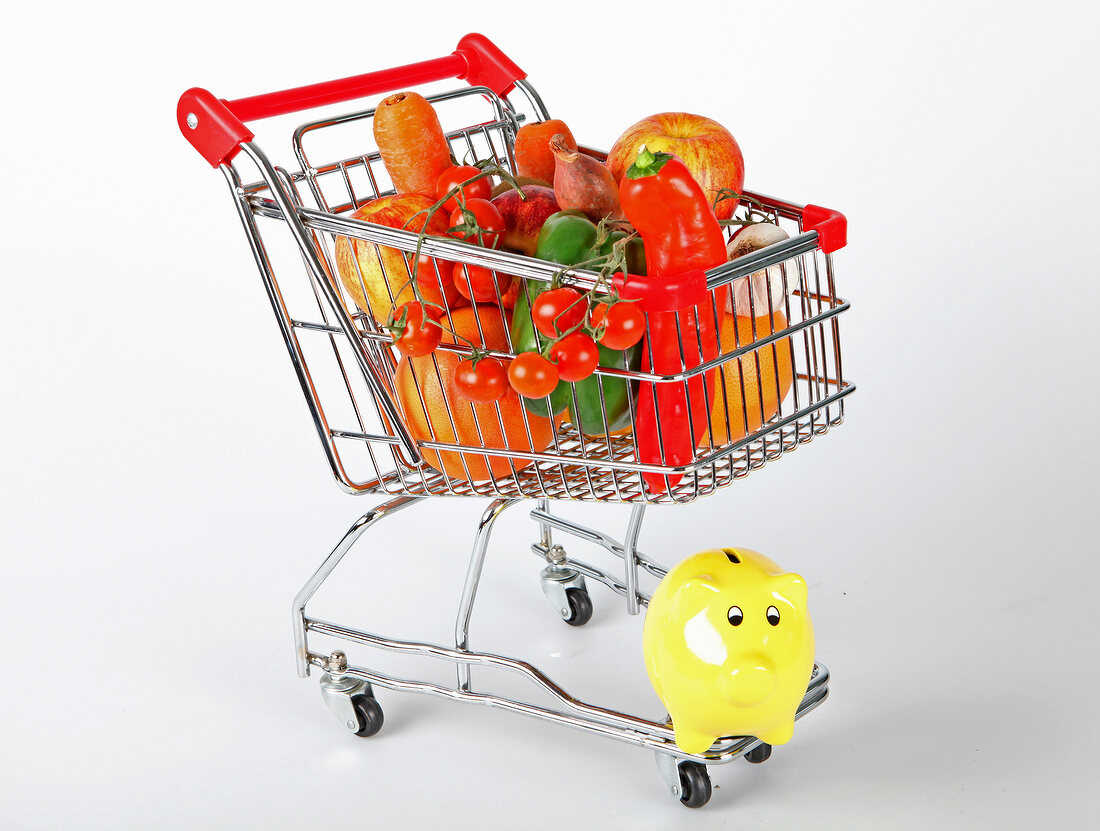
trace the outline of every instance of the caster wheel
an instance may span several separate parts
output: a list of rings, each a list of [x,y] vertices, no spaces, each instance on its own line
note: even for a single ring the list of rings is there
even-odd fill
[[[577,627],[585,625],[591,620],[593,612],[592,601],[587,590],[579,588],[568,588],[566,594],[570,611],[570,616],[562,619],[569,625]]]
[[[743,755],[747,762],[754,764],[760,764],[766,761],[771,757],[772,747],[769,743],[761,743]]]
[[[359,728],[355,731],[355,735],[361,737],[369,737],[378,733],[382,728],[384,721],[384,716],[381,706],[373,696],[360,694],[352,696],[351,701],[355,711]]]
[[[712,788],[710,778],[705,765],[697,762],[683,762],[677,767],[681,786],[680,802],[688,808],[701,808],[709,802],[712,794]]]

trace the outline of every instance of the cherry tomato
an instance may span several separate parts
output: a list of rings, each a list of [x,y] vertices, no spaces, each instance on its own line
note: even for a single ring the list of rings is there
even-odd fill
[[[575,289],[563,287],[544,292],[537,297],[532,305],[532,320],[537,330],[547,337],[555,337],[575,327],[584,321],[587,311],[587,301],[584,295]]]
[[[451,286],[453,269],[449,261],[439,260],[422,253],[414,264],[413,254],[405,254],[411,269],[416,266],[416,281],[421,286],[430,286],[439,289]]]
[[[550,358],[556,363],[560,379],[569,382],[578,382],[592,375],[599,361],[599,353],[595,341],[586,333],[579,331],[567,335],[550,347]]]
[[[455,263],[453,271],[453,280],[455,287],[462,296],[475,302],[489,302],[496,303],[499,291],[501,299],[507,294],[512,284],[512,279],[510,275],[497,272],[479,266],[460,263]]]
[[[502,362],[494,358],[483,358],[475,363],[470,359],[463,360],[455,368],[453,377],[456,391],[460,396],[477,403],[490,403],[503,397],[508,387],[508,370]]]
[[[443,170],[437,180],[435,188],[435,196],[437,200],[443,198],[451,190],[462,185],[461,192],[466,200],[474,198],[490,200],[492,189],[488,176],[467,185],[463,184],[481,172],[480,168],[465,165],[449,167]],[[442,204],[442,210],[452,213],[459,205],[457,196],[453,196]]]
[[[511,285],[507,291],[501,298],[501,305],[506,309],[514,309],[518,298],[518,294],[522,280],[518,280],[513,277]]]
[[[635,303],[620,302],[610,305],[603,303],[598,304],[591,315],[590,324],[599,332],[602,325],[603,330],[598,339],[601,344],[609,348],[618,350],[627,349],[639,342],[644,334],[645,326],[645,316]]]
[[[417,296],[430,307],[434,305],[441,306],[448,310],[441,313],[446,314],[455,309],[469,304],[468,298],[463,297],[454,284],[453,277],[454,265],[453,261],[433,258],[421,253],[416,272]],[[418,263],[411,254],[405,254],[411,268]]]
[[[410,356],[424,356],[435,350],[441,341],[442,329],[437,324],[441,317],[440,311],[434,307],[426,307],[419,301],[410,301],[399,306],[393,316],[395,322],[405,319],[404,329],[394,332],[394,345],[402,354]]]
[[[542,398],[548,395],[556,388],[559,378],[558,369],[553,363],[535,352],[523,352],[511,361],[508,371],[508,377],[511,387],[520,395],[527,398]]]
[[[496,248],[506,228],[505,222],[498,208],[485,198],[473,198],[466,201],[466,211],[473,214],[475,225],[468,227],[463,209],[457,208],[450,214],[449,221],[449,234],[454,237],[479,244],[489,248]]]

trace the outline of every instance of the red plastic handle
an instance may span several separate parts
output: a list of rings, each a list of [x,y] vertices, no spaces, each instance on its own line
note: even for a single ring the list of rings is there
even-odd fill
[[[815,205],[808,205],[803,209],[802,220],[804,231],[816,230],[818,234],[820,248],[824,253],[829,254],[844,247],[847,242],[847,218],[838,211]]]
[[[631,274],[627,280],[621,271],[613,275],[612,282],[622,299],[638,301],[639,308],[646,313],[681,311],[705,302],[708,296],[705,273],[700,269],[694,269],[677,275],[660,277]]]
[[[484,86],[503,96],[511,90],[517,81],[526,78],[526,73],[484,35],[472,33],[461,38],[455,51],[448,56],[336,80],[229,101],[218,99],[203,88],[192,88],[183,93],[177,107],[177,119],[181,132],[208,162],[215,167],[232,159],[242,142],[251,140],[254,135],[243,122],[286,114],[452,77],[467,81],[473,86]]]

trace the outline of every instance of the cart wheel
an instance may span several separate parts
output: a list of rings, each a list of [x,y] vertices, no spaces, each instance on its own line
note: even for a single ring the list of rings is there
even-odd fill
[[[382,728],[384,721],[384,716],[381,706],[373,696],[364,694],[359,694],[351,696],[351,702],[355,711],[359,727],[355,732],[355,736],[369,737],[378,733]]]
[[[593,612],[593,605],[589,594],[586,589],[576,588],[568,588],[566,594],[570,611],[570,616],[562,619],[568,624],[577,627],[585,625],[591,620]]]
[[[712,793],[711,780],[704,764],[696,762],[684,762],[678,765],[678,772],[681,785],[680,802],[688,808],[700,808],[706,805],[710,800]]]
[[[771,757],[772,747],[769,743],[760,743],[751,750],[744,754],[744,758],[749,762],[753,764],[760,764],[766,761]]]

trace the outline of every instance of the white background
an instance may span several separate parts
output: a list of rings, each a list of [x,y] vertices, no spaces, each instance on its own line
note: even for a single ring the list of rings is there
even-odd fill
[[[680,4],[666,11],[560,4],[520,13],[518,4],[251,4],[247,13],[227,4],[28,6],[8,17],[4,53],[2,346],[0,824],[10,829],[409,827],[646,828],[979,828],[1084,827],[1095,820],[1097,646],[1092,632],[1097,581],[1097,396],[1096,137],[1089,120],[1099,96],[1093,13],[1085,3],[864,3]],[[353,519],[377,500],[346,497],[332,484],[224,184],[178,135],[175,99],[194,84],[228,99],[447,54],[467,30],[485,32],[526,69],[548,105],[585,144],[606,147],[637,118],[666,109],[703,112],[730,127],[746,153],[749,188],[845,211],[851,244],[836,256],[839,292],[854,304],[842,321],[846,373],[858,386],[842,428],[696,505],[650,511],[642,548],[666,564],[713,544],[753,546],[808,578],[820,660],[833,671],[832,695],[761,768],[739,763],[714,769],[715,797],[703,812],[687,813],[664,791],[648,752],[490,709],[380,690],[387,726],[370,741],[348,736],[324,708],[314,682],[295,678],[289,623],[290,598]],[[640,622],[597,586],[594,622],[578,631],[558,623],[539,591],[532,524],[518,507],[501,521],[474,618],[473,646],[529,659],[582,699],[657,714],[641,665]],[[480,500],[433,501],[385,523],[315,602],[317,615],[406,637],[447,641]],[[564,508],[565,514],[621,535],[625,508]],[[290,165],[288,129],[263,145],[275,160]]]

